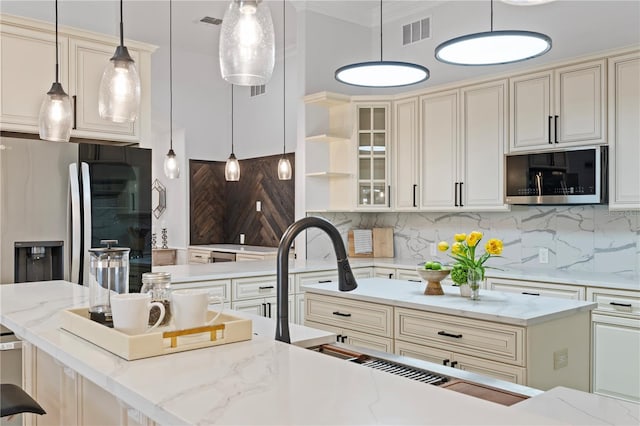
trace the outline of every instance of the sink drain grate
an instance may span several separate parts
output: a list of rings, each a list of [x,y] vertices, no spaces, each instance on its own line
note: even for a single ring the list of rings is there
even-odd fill
[[[396,363],[380,359],[372,358],[366,356],[362,356],[357,358],[351,359],[351,361],[362,365],[392,374],[404,377],[421,382],[438,386],[447,382],[448,378],[428,371],[422,370]]]

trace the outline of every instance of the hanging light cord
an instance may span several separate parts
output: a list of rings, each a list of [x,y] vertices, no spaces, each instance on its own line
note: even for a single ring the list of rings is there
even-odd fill
[[[494,5],[493,0],[491,0],[490,5],[491,3],[491,9],[490,7],[491,13],[490,23],[491,27],[491,32],[493,32],[493,14],[494,16],[493,5]]]
[[[124,46],[123,27],[123,0],[120,0],[120,46]]]
[[[283,157],[286,152],[286,51],[285,47],[286,43],[286,17],[285,0],[283,0]]]
[[[55,3],[55,51],[56,56],[55,73],[55,79],[56,83],[59,83],[59,61],[58,57],[59,53],[58,52],[58,0],[56,0]]]
[[[170,14],[169,18],[170,24],[169,38],[170,44],[170,48],[169,52],[170,56],[170,149],[172,152],[172,121],[173,123],[172,114],[173,107],[172,96],[172,76],[173,72],[172,49],[172,2],[173,1],[169,0],[169,8]]]
[[[231,88],[231,149],[231,153],[233,156],[234,152],[234,86],[232,83]]]
[[[382,0],[380,0],[380,60],[382,63],[383,59],[383,39],[382,20]]]

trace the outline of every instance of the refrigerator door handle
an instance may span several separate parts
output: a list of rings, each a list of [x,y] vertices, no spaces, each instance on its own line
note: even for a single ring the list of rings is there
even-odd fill
[[[82,195],[82,209],[83,213],[82,230],[83,246],[81,256],[83,268],[81,284],[88,285],[89,267],[89,262],[88,249],[91,248],[91,241],[92,237],[91,233],[92,227],[91,198],[91,184],[89,166],[87,162],[81,162]]]
[[[71,255],[70,264],[71,270],[70,281],[76,283],[80,284],[80,275],[81,253],[82,248],[81,243],[81,214],[80,193],[78,169],[77,163],[73,163],[69,165],[69,184],[71,204]]]

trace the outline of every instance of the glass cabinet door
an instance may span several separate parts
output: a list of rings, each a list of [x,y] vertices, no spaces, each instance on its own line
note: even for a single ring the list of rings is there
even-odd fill
[[[387,170],[388,154],[387,106],[358,106],[358,207],[365,207],[370,206],[385,207],[389,205]]]

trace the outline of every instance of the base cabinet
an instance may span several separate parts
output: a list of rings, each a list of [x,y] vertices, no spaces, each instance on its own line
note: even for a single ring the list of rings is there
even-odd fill
[[[393,353],[393,340],[388,338],[381,337],[366,333],[360,332],[346,328],[335,327],[324,324],[311,321],[306,321],[305,325],[316,329],[323,330],[336,334],[336,342],[343,343],[350,345],[389,353]]]

